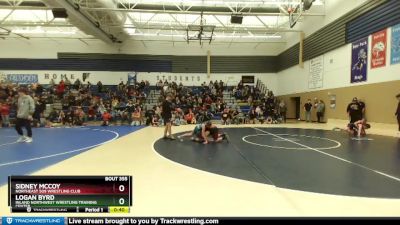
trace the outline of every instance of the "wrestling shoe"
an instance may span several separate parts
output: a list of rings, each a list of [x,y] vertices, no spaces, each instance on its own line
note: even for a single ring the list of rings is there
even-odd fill
[[[25,140],[26,143],[31,143],[33,141],[32,137],[27,137]]]
[[[19,136],[21,137],[17,140],[18,143],[25,142],[27,138],[28,137],[23,136]]]

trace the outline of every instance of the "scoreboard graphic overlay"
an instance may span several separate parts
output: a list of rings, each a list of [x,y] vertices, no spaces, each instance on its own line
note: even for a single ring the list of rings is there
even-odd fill
[[[8,180],[9,194],[8,204],[13,213],[23,212],[42,213],[62,213],[71,212],[75,213],[79,212],[86,213],[129,213],[132,202],[132,176],[9,176]]]

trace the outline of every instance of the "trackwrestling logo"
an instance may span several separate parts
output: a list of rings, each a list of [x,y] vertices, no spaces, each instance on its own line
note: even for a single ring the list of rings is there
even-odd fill
[[[12,224],[13,220],[13,218],[8,217],[6,220],[7,224]]]

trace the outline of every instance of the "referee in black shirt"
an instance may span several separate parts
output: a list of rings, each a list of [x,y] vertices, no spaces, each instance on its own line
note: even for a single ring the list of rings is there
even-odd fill
[[[171,99],[172,101],[172,96],[171,94],[167,94],[165,99],[162,104],[162,110],[161,115],[165,124],[164,137],[165,139],[169,138],[167,139],[175,140],[175,138],[172,134],[171,128],[172,126],[172,120],[171,122],[172,114],[172,106]],[[168,134],[170,135],[167,135]]]

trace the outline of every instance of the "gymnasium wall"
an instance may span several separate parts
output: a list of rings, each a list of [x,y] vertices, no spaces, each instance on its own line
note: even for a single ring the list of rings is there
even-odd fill
[[[368,62],[367,81],[360,83],[350,83],[351,63],[351,43],[323,55],[324,59],[323,80],[323,87],[316,89],[309,89],[308,84],[309,79],[310,61],[306,61],[303,68],[295,66],[277,73],[278,81],[278,90],[277,95],[286,100],[289,104],[293,104],[290,97],[301,97],[301,106],[305,103],[308,98],[314,99],[315,98],[323,99],[325,103],[329,103],[329,95],[336,95],[337,99],[337,105],[336,109],[331,109],[327,108],[326,118],[347,119],[346,111],[346,107],[353,97],[357,96],[365,101],[367,105],[367,118],[371,121],[385,123],[396,123],[394,113],[397,102],[394,96],[400,93],[400,64],[390,65],[391,33],[391,27],[387,31],[388,37],[387,56],[386,54],[387,63],[385,67],[371,69],[370,62],[370,51],[368,55]],[[295,118],[294,106],[289,106],[289,117]],[[371,36],[369,36],[369,43],[371,43]],[[304,118],[303,113],[302,111],[302,118]]]
[[[209,49],[212,55],[247,56],[273,56],[277,55],[285,49],[285,42],[274,41],[270,43],[266,42],[257,44],[253,43],[220,43],[214,42],[209,45],[208,43],[200,46],[198,42],[192,42],[188,44],[185,42],[175,42],[161,41],[157,42],[153,41],[144,41],[128,40],[122,44],[109,45],[99,40],[93,39],[84,39],[81,41],[76,39],[56,38],[50,40],[45,38],[32,38],[29,40],[8,38],[0,42],[1,51],[0,52],[0,58],[27,58],[56,59],[59,52],[101,53],[108,54],[136,54],[159,55],[192,55],[206,56]]]
[[[235,86],[240,82],[242,75],[249,76],[255,76],[255,80],[260,79],[271,91],[277,92],[278,83],[277,85],[278,80],[275,73],[225,73],[211,74],[211,76],[207,78],[207,74],[201,73],[193,73],[189,74],[183,73],[152,73],[138,72],[138,81],[145,79],[149,81],[151,85],[155,85],[160,79],[165,80],[174,81],[178,83],[182,82],[183,85],[192,86],[200,86],[204,82],[209,83],[210,81],[221,80],[229,86]]]

